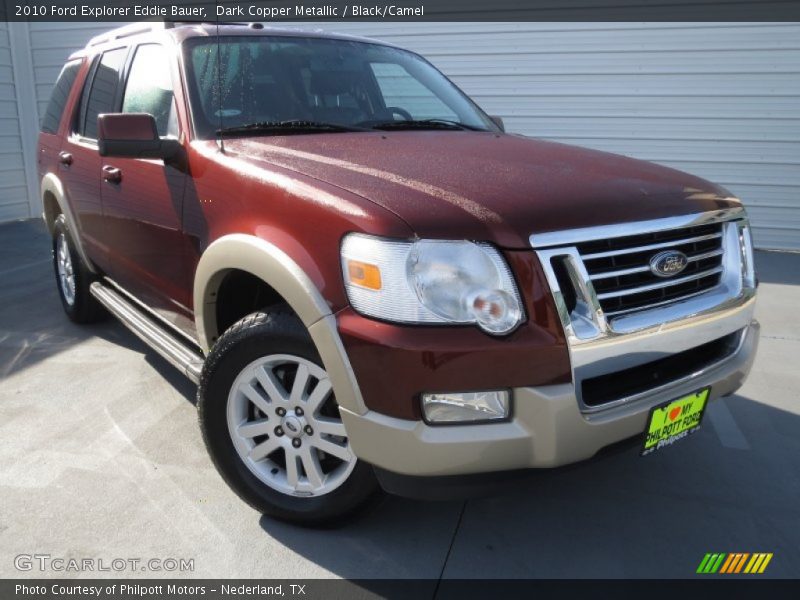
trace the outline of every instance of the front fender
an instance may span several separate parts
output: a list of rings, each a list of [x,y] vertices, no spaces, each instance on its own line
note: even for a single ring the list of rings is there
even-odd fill
[[[324,298],[307,274],[295,261],[278,247],[257,236],[242,234],[230,234],[217,239],[203,253],[196,271],[193,291],[195,319],[198,340],[204,352],[208,352],[221,333],[218,329],[216,304],[219,288],[226,274],[233,270],[245,271],[260,279],[280,294],[307,327],[333,385],[339,406],[363,415],[366,410],[357,382],[337,329],[336,319]]]

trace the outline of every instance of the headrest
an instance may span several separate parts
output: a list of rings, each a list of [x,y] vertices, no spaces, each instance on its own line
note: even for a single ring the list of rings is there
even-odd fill
[[[311,94],[320,95],[336,95],[345,93],[351,91],[354,83],[357,79],[357,73],[352,71],[312,71],[311,77],[309,83],[309,90]]]

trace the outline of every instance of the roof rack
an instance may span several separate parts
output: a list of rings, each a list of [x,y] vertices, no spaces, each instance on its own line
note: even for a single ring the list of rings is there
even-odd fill
[[[123,38],[143,33],[168,29],[174,26],[172,23],[164,22],[137,22],[116,28],[104,33],[91,38],[86,47],[91,47]]]
[[[143,33],[166,30],[182,26],[213,25],[236,26],[249,27],[253,29],[263,29],[264,25],[259,22],[250,22],[210,21],[206,22],[196,21],[154,21],[150,22],[138,22],[119,27],[91,38],[86,47],[95,46],[123,38]]]

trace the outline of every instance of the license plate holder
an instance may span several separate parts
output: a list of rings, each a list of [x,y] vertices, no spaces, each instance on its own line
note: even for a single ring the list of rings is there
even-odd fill
[[[655,451],[673,444],[699,429],[704,415],[710,393],[710,388],[704,388],[696,392],[683,396],[652,408],[649,414],[644,434],[644,441],[640,455],[645,456]]]

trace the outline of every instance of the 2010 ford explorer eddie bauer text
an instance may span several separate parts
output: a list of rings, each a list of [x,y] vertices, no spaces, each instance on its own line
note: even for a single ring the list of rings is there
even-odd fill
[[[500,119],[489,117],[422,57],[397,47],[351,37],[241,25],[184,24],[165,27],[133,24],[98,37],[69,59],[59,78],[42,125],[38,155],[44,218],[52,235],[55,273],[65,312],[78,323],[94,321],[109,311],[199,385],[199,416],[205,443],[222,477],[244,500],[265,513],[308,524],[337,518],[364,505],[382,486],[396,492],[527,468],[553,467],[588,459],[607,446],[634,438],[644,454],[679,440],[699,426],[707,403],[738,390],[752,365],[759,328],[753,316],[756,283],[749,223],[741,203],[726,190],[694,176],[634,159],[504,133]]]

